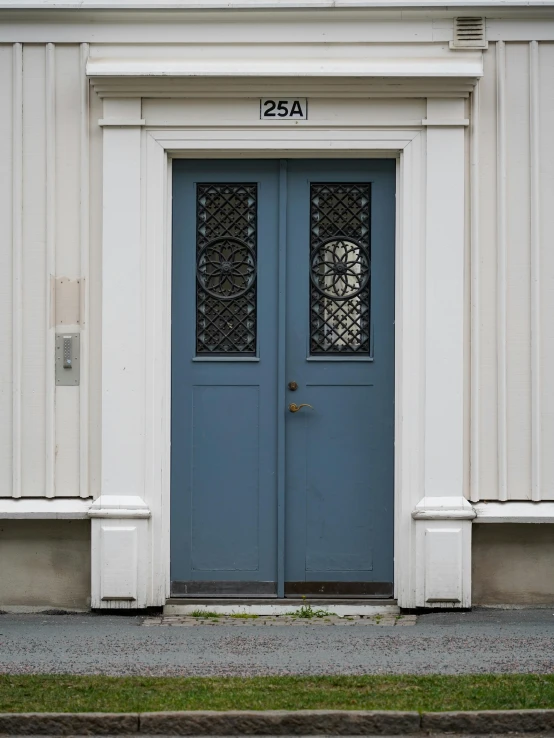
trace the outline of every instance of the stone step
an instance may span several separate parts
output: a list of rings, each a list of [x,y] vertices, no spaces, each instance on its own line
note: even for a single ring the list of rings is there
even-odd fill
[[[310,607],[314,610],[323,610],[337,616],[371,616],[379,614],[395,615],[401,613],[395,599],[380,600],[366,599],[362,600],[322,599],[311,598],[306,600],[294,599],[256,599],[248,600],[242,599],[172,598],[167,600],[163,610],[163,615],[189,615],[194,612],[203,611],[214,612],[221,615],[248,614],[263,616],[276,616],[296,612],[303,607]]]

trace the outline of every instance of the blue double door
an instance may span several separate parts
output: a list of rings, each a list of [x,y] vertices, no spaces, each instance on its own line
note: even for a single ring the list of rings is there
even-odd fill
[[[171,497],[171,596],[393,596],[394,332],[394,265],[395,163],[391,160],[293,160],[175,160],[173,167],[172,382]]]

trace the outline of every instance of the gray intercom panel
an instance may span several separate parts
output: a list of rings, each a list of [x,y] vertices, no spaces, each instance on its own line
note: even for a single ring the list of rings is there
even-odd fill
[[[56,357],[55,380],[57,386],[74,386],[79,385],[80,377],[80,333],[60,333],[56,335]]]

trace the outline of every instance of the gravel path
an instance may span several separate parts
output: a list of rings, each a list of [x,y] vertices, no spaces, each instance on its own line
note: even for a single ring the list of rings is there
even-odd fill
[[[0,673],[61,673],[127,675],[227,675],[248,676],[270,674],[331,674],[444,673],[529,672],[554,673],[554,608],[542,610],[491,611],[486,610],[455,614],[443,613],[420,616],[414,627],[276,627],[266,626],[238,628],[234,626],[206,627],[142,627],[143,617],[85,615],[0,615]]]

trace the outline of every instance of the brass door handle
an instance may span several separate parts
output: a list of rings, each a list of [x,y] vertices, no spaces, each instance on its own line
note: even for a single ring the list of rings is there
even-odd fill
[[[306,407],[310,407],[308,408],[315,409],[309,404],[305,403],[298,405],[294,403],[290,403],[292,404],[289,404],[289,411],[293,413],[294,413],[298,412],[301,408]]]

